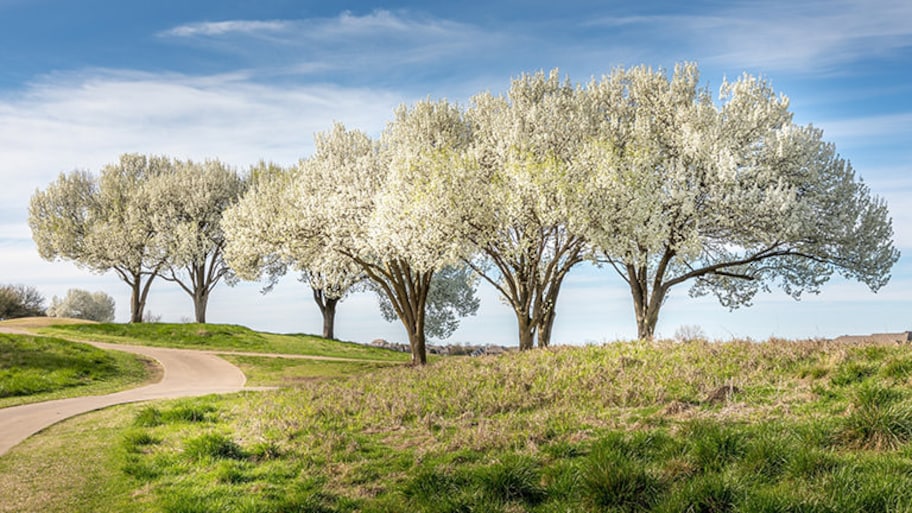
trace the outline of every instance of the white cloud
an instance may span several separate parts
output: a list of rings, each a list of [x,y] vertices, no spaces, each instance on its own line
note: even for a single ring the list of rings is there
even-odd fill
[[[610,17],[594,20],[590,25],[651,31],[664,37],[671,35],[702,55],[704,62],[735,66],[739,69],[754,67],[803,73],[824,71],[835,73],[850,71],[852,63],[901,51],[912,47],[912,3],[904,0],[819,0],[800,2],[778,0],[770,2],[743,2],[730,4],[712,15],[675,15]]]
[[[887,142],[891,143],[908,141],[912,133],[912,112],[898,112],[883,115],[859,117],[855,118],[819,122],[819,126],[824,129],[825,137],[829,140],[859,141],[872,143]]]
[[[160,37],[211,46],[216,51],[251,57],[253,66],[264,68],[262,60],[285,63],[269,73],[314,73],[332,70],[346,70],[363,74],[368,69],[388,72],[398,66],[417,64],[444,65],[444,59],[475,58],[480,51],[508,48],[502,35],[490,33],[476,26],[428,16],[419,16],[411,13],[377,10],[364,16],[345,12],[335,17],[263,21],[242,20],[196,23],[181,25],[159,33]],[[268,45],[264,50],[257,44]]]
[[[286,31],[289,27],[289,23],[284,21],[258,21],[236,20],[235,21],[205,22],[187,24],[178,26],[163,32],[159,35],[166,37],[194,37],[203,36],[208,37],[232,34],[253,34]]]
[[[6,207],[24,206],[35,187],[43,187],[59,173],[78,168],[94,170],[125,152],[162,153],[185,158],[217,157],[231,164],[245,167],[262,158],[288,164],[311,153],[313,133],[328,129],[335,120],[371,132],[378,132],[402,98],[391,92],[359,88],[348,89],[329,85],[273,86],[253,83],[236,76],[194,78],[176,75],[163,76],[106,71],[88,74],[51,76],[35,84],[17,97],[0,100],[0,152],[5,156],[0,165],[0,178],[6,185],[0,193],[0,199]]]

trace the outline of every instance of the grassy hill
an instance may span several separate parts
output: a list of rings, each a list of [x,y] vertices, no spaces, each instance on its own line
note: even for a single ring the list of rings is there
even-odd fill
[[[359,344],[325,339],[317,336],[298,334],[289,335],[258,332],[242,326],[214,324],[178,324],[156,323],[130,324],[92,324],[55,325],[39,330],[39,333],[64,337],[88,339],[107,342],[192,349],[284,354],[387,361],[408,361],[407,357],[401,354]]]
[[[54,338],[0,333],[0,408],[26,403],[84,395],[94,395],[108,393],[140,384],[153,378],[158,369],[153,363],[125,353],[104,351],[87,345]]]
[[[0,460],[0,496],[19,497],[24,482],[36,489],[30,503],[11,499],[0,511],[93,511],[103,506],[118,511],[363,512],[556,512],[560,511],[759,512],[912,511],[912,352],[905,344],[768,341],[717,343],[619,343],[598,347],[562,348],[493,357],[443,359],[421,369],[398,366],[329,379],[307,380],[278,391],[119,407],[66,422],[30,440]],[[60,439],[80,439],[79,454],[59,450]],[[68,460],[80,460],[79,475],[67,475]],[[56,469],[49,477],[32,469],[39,466]],[[92,484],[79,485],[83,475],[93,475]]]

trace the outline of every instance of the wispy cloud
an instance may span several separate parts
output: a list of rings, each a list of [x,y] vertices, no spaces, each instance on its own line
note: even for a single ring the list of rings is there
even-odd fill
[[[288,30],[290,23],[283,21],[223,21],[219,22],[203,22],[180,25],[159,34],[164,37],[203,37],[222,36],[232,34],[250,34],[280,32]]]
[[[867,141],[875,143],[879,140],[883,141],[888,139],[892,142],[908,141],[912,135],[912,112],[900,112],[884,115],[859,117],[848,119],[827,121],[821,122],[820,126],[824,128],[827,138],[841,140]]]
[[[7,205],[45,183],[59,172],[81,167],[95,168],[124,152],[139,151],[198,158],[215,155],[230,163],[246,165],[263,158],[291,163],[310,152],[313,133],[329,128],[334,120],[369,131],[380,131],[395,105],[406,99],[385,90],[316,84],[272,86],[249,81],[242,75],[195,77],[108,71],[96,71],[77,74],[63,74],[46,77],[18,96],[0,100],[0,152],[5,156],[0,165],[0,177],[6,185],[0,193],[0,199]]]
[[[686,13],[670,15],[619,17],[606,17],[591,21],[590,25],[636,30],[650,30],[654,35],[658,31],[677,40],[691,51],[704,56],[705,61],[718,64],[800,72],[846,72],[845,66],[871,58],[887,56],[912,47],[912,3],[902,0],[816,0],[804,2],[793,2],[789,0],[775,0],[771,2],[735,2],[711,15],[690,15]]]
[[[443,66],[444,62],[472,58],[485,49],[502,48],[505,34],[487,31],[474,25],[414,13],[378,10],[363,16],[345,12],[335,17],[288,20],[237,20],[184,24],[159,33],[160,37],[176,41],[210,46],[214,50],[252,59],[250,65],[260,68],[279,62],[284,72],[301,74],[345,70],[363,73],[368,70],[385,69],[390,70],[416,64]]]

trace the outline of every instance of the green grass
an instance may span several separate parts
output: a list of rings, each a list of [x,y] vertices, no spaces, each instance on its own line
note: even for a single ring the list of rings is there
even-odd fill
[[[384,361],[408,361],[407,355],[349,342],[342,342],[304,334],[286,335],[257,332],[244,327],[232,325],[143,323],[139,324],[88,324],[56,325],[42,329],[38,332],[64,338],[87,339],[116,343],[208,350],[287,354]]]
[[[98,484],[56,484],[49,489],[70,512],[91,511],[100,503],[124,512],[235,511],[253,513],[292,511],[339,512],[695,512],[912,512],[912,379],[908,370],[912,351],[907,345],[772,341],[763,343],[617,343],[601,347],[561,348],[495,357],[443,359],[423,368],[396,366],[327,379],[299,379],[296,386],[274,391],[117,407],[69,421],[31,439],[0,460],[0,491],[27,489],[40,498],[49,479],[24,470],[41,462],[59,482],[68,479],[72,456],[47,450],[61,439],[81,439],[80,451],[90,451],[86,472],[97,475]],[[298,370],[308,375],[314,362],[279,361],[262,379],[282,382]],[[45,511],[45,502],[15,502],[19,511]]]
[[[292,358],[285,358],[232,355],[222,355],[225,359],[239,367],[247,377],[247,386],[292,386],[317,379],[334,378],[364,373],[398,364],[399,362],[388,363],[348,361],[334,361]]]
[[[151,362],[126,353],[98,349],[84,344],[37,336],[0,334],[0,408],[26,403],[84,395],[94,395],[108,393],[140,384],[148,380],[155,371]]]

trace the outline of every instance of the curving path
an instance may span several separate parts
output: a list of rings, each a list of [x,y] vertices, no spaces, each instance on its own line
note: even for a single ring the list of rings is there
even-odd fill
[[[246,377],[239,368],[211,353],[189,350],[88,342],[102,349],[123,351],[147,356],[159,361],[165,373],[159,382],[137,388],[100,396],[89,396],[55,400],[0,409],[0,455],[30,436],[66,418],[113,405],[148,400],[196,396],[245,390]]]

